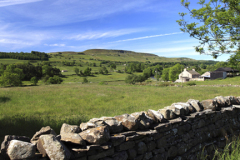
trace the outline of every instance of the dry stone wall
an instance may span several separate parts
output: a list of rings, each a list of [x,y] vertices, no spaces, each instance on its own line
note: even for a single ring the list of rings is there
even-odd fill
[[[187,160],[195,160],[199,158],[201,153],[211,159],[216,149],[223,149],[228,141],[229,142],[240,133],[240,97],[229,96],[225,97],[219,96],[212,99],[205,100],[200,102],[197,100],[191,99],[186,102],[178,102],[157,111],[149,109],[148,111],[137,112],[130,114],[125,114],[113,117],[108,117],[94,118],[85,123],[78,125],[63,124],[59,136],[49,126],[41,128],[31,139],[23,136],[6,135],[1,147],[0,160],[18,160],[22,159],[35,160],[98,160]]]

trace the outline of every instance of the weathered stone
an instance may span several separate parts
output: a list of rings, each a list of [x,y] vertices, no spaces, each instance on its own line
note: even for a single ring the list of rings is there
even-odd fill
[[[135,132],[139,135],[148,136],[152,136],[158,133],[156,130],[149,130],[145,131],[141,131]]]
[[[137,140],[145,137],[144,136],[144,135],[135,134],[135,135],[130,136],[126,137],[126,141],[132,141]]]
[[[109,127],[110,131],[110,133],[118,133],[122,131],[123,130],[123,126],[121,122],[117,121],[116,118],[112,117],[101,117],[100,119],[104,121]]]
[[[231,105],[230,104],[230,100],[226,98],[225,98],[222,96],[219,96],[215,97],[215,98],[217,102],[219,107],[223,107]]]
[[[152,152],[146,152],[143,157],[143,160],[148,160],[152,158],[153,157]]]
[[[95,128],[97,126],[95,124],[91,122],[86,122],[88,123],[81,123],[80,125],[80,129],[83,131],[91,128]]]
[[[150,142],[146,144],[148,152],[149,151],[151,151],[155,149],[156,147],[156,143],[154,141],[150,141]]]
[[[143,142],[139,142],[136,147],[137,147],[137,153],[140,154],[145,154],[143,153],[147,152],[147,147],[145,143]]]
[[[36,146],[30,143],[17,140],[11,140],[7,150],[7,154],[11,160],[19,160],[23,159],[32,158],[35,156]]]
[[[98,159],[113,155],[114,153],[114,148],[111,149],[106,151],[104,151],[99,153],[95,155],[88,156],[88,160],[98,160]]]
[[[141,129],[148,129],[153,122],[154,122],[152,118],[148,116],[145,112],[137,112],[130,114],[135,117],[135,118],[138,123],[138,128]]]
[[[81,130],[79,126],[75,125],[71,125],[64,123],[63,124],[61,128],[60,132],[61,136],[63,133],[79,133]]]
[[[198,112],[202,111],[203,109],[203,108],[200,102],[199,101],[199,100],[190,99],[186,102],[188,103]]]
[[[131,115],[125,114],[117,116],[114,117],[120,122],[121,122],[125,130],[128,130],[133,131],[138,129],[138,123],[135,117]]]
[[[160,154],[156,154],[158,155],[154,155],[150,160],[165,160],[163,156]]]
[[[136,157],[135,156],[134,160],[142,160],[143,159],[143,155],[140,155]]]
[[[172,158],[176,156],[177,156],[178,152],[178,151],[177,147],[173,146],[172,145],[168,151],[168,157]]]
[[[180,106],[180,108],[177,104],[177,107],[173,106],[164,107],[166,108],[164,109],[168,109],[174,112],[177,116],[181,116],[186,115],[185,111],[186,112],[184,108]]]
[[[127,150],[133,148],[135,145],[134,141],[127,141],[129,142],[125,142],[121,144],[118,146],[116,146],[116,150],[119,151]]]
[[[115,153],[112,157],[113,157],[113,160],[127,160],[128,159],[128,155],[126,151],[123,151]]]
[[[205,122],[202,118],[198,123],[198,128],[201,128],[205,126]]]
[[[190,113],[196,112],[195,108],[191,105],[189,103],[179,102],[178,103],[174,103],[170,106],[172,106],[176,108],[179,110],[185,109],[184,110],[183,115],[188,115]]]
[[[123,132],[119,133],[120,135],[131,136],[136,134],[136,131],[126,131],[128,132]]]
[[[165,119],[170,120],[168,119],[173,119],[177,116],[176,115],[172,110],[166,109],[159,109],[158,112],[162,114]]]
[[[166,137],[161,137],[163,138],[159,139],[156,141],[157,147],[157,148],[161,149],[159,148],[165,148],[167,144],[167,142]]]
[[[4,140],[1,145],[1,155],[6,158],[7,156],[6,154],[8,146],[9,146],[11,140],[18,140],[26,142],[30,142],[30,138],[28,137],[22,136],[10,135],[6,135],[4,138]]]
[[[85,141],[83,139],[79,134],[75,133],[62,133],[61,136],[61,141],[68,142],[84,146],[86,145]]]
[[[133,159],[137,156],[137,152],[136,149],[133,148],[128,150],[127,149],[128,159]]]
[[[209,100],[205,100],[201,101],[202,107],[203,105],[204,110],[210,109],[214,111],[218,110],[218,105],[216,99],[207,99]]]
[[[57,136],[56,135],[56,134],[54,130],[49,126],[45,126],[47,127],[43,127],[39,130],[41,131],[36,132],[34,136],[32,137],[31,142],[32,143],[35,145],[37,144],[38,140],[41,135],[50,134]]]
[[[240,103],[240,102],[236,97],[232,96],[225,96],[227,97],[223,97],[229,100],[230,101],[230,105],[239,105]]]
[[[37,148],[40,153],[44,155],[43,156],[44,158],[47,154],[51,160],[65,160],[70,159],[71,155],[71,153],[64,144],[57,140],[54,135],[48,134],[50,135],[41,135],[37,144]]]
[[[165,149],[164,148],[158,148],[160,149],[155,149],[151,152],[155,155],[160,154],[165,152]]]
[[[149,109],[147,113],[147,115],[153,119],[155,123],[156,121],[158,123],[159,122],[163,122],[164,121],[164,117],[160,112],[153,110]]]
[[[159,132],[165,132],[170,130],[171,128],[172,130],[172,126],[171,123],[161,123],[159,124],[153,128]]]
[[[113,146],[117,146],[124,142],[126,137],[125,135],[114,135],[110,137],[110,142],[112,142]]]

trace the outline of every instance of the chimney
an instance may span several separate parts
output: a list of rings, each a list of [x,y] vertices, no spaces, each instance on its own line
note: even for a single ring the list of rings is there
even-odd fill
[[[184,71],[187,71],[186,67],[185,69],[184,67]]]
[[[192,69],[192,71],[195,71],[195,69]]]

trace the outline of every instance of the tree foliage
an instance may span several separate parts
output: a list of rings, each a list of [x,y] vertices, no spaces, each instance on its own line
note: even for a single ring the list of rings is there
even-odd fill
[[[48,61],[49,60],[49,56],[45,53],[44,52],[32,51],[31,53],[19,52],[21,53],[15,52],[0,52],[0,59],[7,58],[17,59],[22,60],[44,60]]]
[[[15,68],[15,65],[11,64],[6,67],[6,70],[4,70],[0,78],[0,85],[3,86],[21,86],[22,84],[23,73],[21,69],[17,68]]]
[[[235,54],[238,49],[239,51],[240,45],[240,0],[208,0],[206,3],[206,0],[199,0],[198,4],[200,5],[200,9],[190,9],[190,2],[187,0],[181,0],[181,4],[188,9],[191,18],[196,20],[193,22],[188,23],[185,17],[188,13],[179,13],[182,18],[176,22],[181,26],[181,31],[189,33],[190,36],[195,38],[199,40],[199,45],[195,47],[195,50],[201,54],[209,54],[216,58],[222,54],[229,53],[233,53]]]
[[[125,83],[134,84],[137,82],[142,82],[146,80],[146,79],[143,75],[139,75],[132,74],[128,75],[125,79]]]

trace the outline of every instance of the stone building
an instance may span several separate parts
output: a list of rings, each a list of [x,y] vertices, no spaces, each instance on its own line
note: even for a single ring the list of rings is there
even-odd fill
[[[194,70],[196,69],[188,70],[185,68],[183,72],[179,74],[179,79],[175,82],[185,82],[193,80],[197,80],[198,81],[203,79],[198,77],[202,76],[197,72]]]
[[[227,72],[223,71],[211,71],[213,72],[207,71],[209,72],[206,72],[200,76],[203,77],[205,79],[209,79],[213,80],[219,78],[225,79],[227,76]]]

